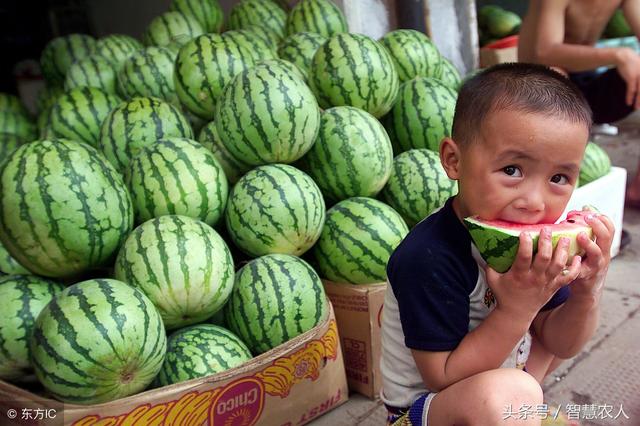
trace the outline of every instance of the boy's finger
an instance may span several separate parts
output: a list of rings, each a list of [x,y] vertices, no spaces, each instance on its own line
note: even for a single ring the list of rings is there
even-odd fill
[[[605,221],[609,221],[605,216],[599,217],[601,216],[589,218],[589,215],[586,219],[587,222],[591,227],[596,240],[596,244],[604,251],[609,250],[612,243],[613,238],[613,234],[610,230]]]
[[[517,273],[522,273],[527,272],[531,268],[531,264],[533,249],[533,245],[532,238],[529,233],[522,232],[519,237],[519,244],[514,263],[512,265],[511,270]]]
[[[563,237],[558,241],[553,257],[552,261],[547,269],[546,273],[549,278],[555,278],[565,269],[569,259],[569,255],[568,251],[569,247],[569,238]]]
[[[585,252],[585,256],[589,259],[596,259],[602,256],[603,252],[600,246],[590,239],[585,232],[581,232],[577,238],[578,244],[583,248]]]
[[[537,275],[544,275],[553,256],[553,249],[552,245],[551,232],[548,227],[544,227],[541,231],[538,240],[537,252],[534,259],[531,267]]]
[[[559,288],[568,284],[575,280],[579,277],[581,271],[582,259],[580,256],[576,255],[573,258],[570,265],[562,269],[559,275],[557,280],[555,280],[557,288]]]

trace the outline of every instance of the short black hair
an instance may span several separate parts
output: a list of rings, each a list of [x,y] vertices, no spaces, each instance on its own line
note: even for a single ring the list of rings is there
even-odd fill
[[[565,76],[543,65],[522,63],[504,63],[487,68],[468,79],[460,89],[456,106],[452,129],[452,137],[459,144],[464,145],[471,141],[479,134],[482,124],[490,113],[502,110],[515,110],[527,113],[539,113],[562,118],[575,123],[583,123],[589,128],[592,123],[592,111],[580,90]]]

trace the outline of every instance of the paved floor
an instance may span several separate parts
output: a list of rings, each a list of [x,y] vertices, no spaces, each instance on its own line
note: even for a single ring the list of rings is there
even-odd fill
[[[580,418],[581,425],[592,426],[611,425],[640,426],[640,210],[625,209],[624,228],[632,235],[632,242],[611,263],[602,304],[600,325],[594,336],[581,353],[572,359],[566,361],[544,382],[545,398],[549,404],[559,405],[564,413]],[[354,393],[348,402],[311,423],[318,426],[384,425],[386,412],[379,401],[372,401]],[[640,153],[640,126],[635,125],[640,121],[640,114],[620,128],[621,134],[614,136],[596,136],[594,140],[608,151],[614,164],[628,169],[629,175],[633,177]]]

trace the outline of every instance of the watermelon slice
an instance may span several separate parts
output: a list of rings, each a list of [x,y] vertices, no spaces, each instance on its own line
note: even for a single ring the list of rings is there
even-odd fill
[[[577,242],[577,237],[580,232],[586,232],[589,237],[593,238],[592,228],[585,222],[585,217],[593,212],[584,209],[583,211],[570,211],[565,220],[556,224],[522,224],[498,220],[483,220],[476,216],[464,218],[464,222],[479,252],[488,265],[498,272],[503,273],[509,269],[515,259],[519,244],[519,236],[521,232],[527,232],[532,236],[534,255],[537,250],[538,238],[543,227],[548,226],[552,232],[552,243],[554,250],[560,237],[566,237],[570,239],[569,258],[569,263],[575,254],[580,255],[584,254]]]

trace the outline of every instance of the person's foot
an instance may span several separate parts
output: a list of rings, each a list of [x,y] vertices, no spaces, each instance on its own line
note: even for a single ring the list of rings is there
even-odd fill
[[[634,208],[640,209],[640,182],[639,184],[637,176],[632,183],[626,191],[625,196],[625,207]]]

